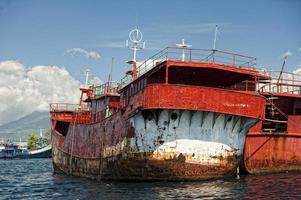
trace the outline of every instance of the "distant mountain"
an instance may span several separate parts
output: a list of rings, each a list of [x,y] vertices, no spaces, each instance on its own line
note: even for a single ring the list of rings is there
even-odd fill
[[[49,112],[34,112],[30,114],[19,119],[0,126],[0,139],[5,138],[3,139],[19,140],[19,138],[22,138],[22,140],[27,140],[28,136],[31,134],[39,135],[40,129],[42,129],[45,133],[45,129],[49,129],[50,125]]]

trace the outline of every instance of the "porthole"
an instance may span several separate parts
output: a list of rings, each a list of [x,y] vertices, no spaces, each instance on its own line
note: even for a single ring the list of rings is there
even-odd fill
[[[174,120],[176,120],[178,117],[177,113],[172,113],[171,115],[171,119]]]

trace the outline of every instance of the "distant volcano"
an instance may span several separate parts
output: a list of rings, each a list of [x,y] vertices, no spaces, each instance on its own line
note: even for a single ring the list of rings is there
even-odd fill
[[[2,139],[2,137],[5,141],[7,139],[19,141],[20,137],[23,140],[27,140],[28,136],[31,134],[39,135],[40,129],[43,129],[43,133],[50,128],[49,117],[49,112],[34,112],[14,121],[4,124],[0,126],[0,139]]]

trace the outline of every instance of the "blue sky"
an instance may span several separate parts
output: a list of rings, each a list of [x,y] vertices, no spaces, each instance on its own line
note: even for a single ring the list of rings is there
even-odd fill
[[[111,57],[115,57],[114,72],[114,80],[121,78],[126,66],[125,61],[131,57],[132,53],[124,46],[130,30],[138,25],[143,33],[146,44],[146,49],[138,53],[138,59],[145,59],[167,46],[173,46],[183,38],[195,48],[212,48],[214,29],[214,24],[219,24],[219,33],[217,45],[217,49],[231,51],[257,57],[259,66],[269,69],[280,69],[282,62],[281,55],[288,50],[293,54],[287,62],[286,71],[292,71],[300,64],[301,56],[301,0],[283,0],[219,1],[176,0],[156,1],[125,1],[59,0],[43,1],[37,0],[17,1],[0,0],[0,61],[9,60],[16,60],[27,66],[44,65],[53,65],[64,66],[73,76],[82,81],[83,77],[82,72],[86,67],[90,68],[94,74],[105,80],[110,70]],[[66,50],[73,48],[81,48],[91,51],[97,51],[101,56],[100,60],[65,54]]]

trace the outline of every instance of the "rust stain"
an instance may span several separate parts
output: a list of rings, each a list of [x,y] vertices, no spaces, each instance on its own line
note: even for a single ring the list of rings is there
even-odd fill
[[[203,165],[188,163],[185,162],[185,156],[180,154],[179,156],[170,159],[162,160],[153,159],[152,155],[150,154],[143,153],[131,155],[130,157],[121,155],[118,160],[110,157],[103,158],[102,161],[95,159],[85,159],[76,157],[72,157],[72,163],[70,160],[70,155],[64,153],[55,148],[54,151],[55,156],[54,158],[54,168],[60,171],[64,171],[66,173],[71,173],[76,176],[81,176],[96,179],[100,178],[104,180],[133,180],[137,181],[142,180],[170,180],[174,181],[185,180],[202,180],[220,177],[225,175],[229,176],[235,174],[235,167],[238,162],[237,158],[229,158],[224,160],[225,163],[221,165]],[[103,166],[99,166],[101,162]],[[71,168],[68,164],[71,163]]]
[[[245,144],[244,157],[244,163],[246,170],[250,173],[258,173],[277,172],[288,171],[301,170],[301,137],[296,137],[288,135],[281,136],[269,135],[261,135],[257,137],[248,137]]]

